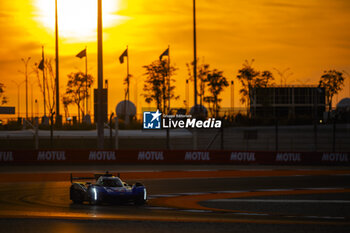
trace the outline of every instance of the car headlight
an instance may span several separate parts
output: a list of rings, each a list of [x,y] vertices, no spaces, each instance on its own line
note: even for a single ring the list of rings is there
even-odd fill
[[[94,200],[96,201],[98,196],[97,195],[97,191],[95,187],[93,187],[92,190]]]

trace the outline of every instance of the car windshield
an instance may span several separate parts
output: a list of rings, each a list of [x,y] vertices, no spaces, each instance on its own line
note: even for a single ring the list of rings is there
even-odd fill
[[[103,179],[101,183],[101,185],[105,186],[106,187],[121,187],[123,186],[120,180],[118,179]]]

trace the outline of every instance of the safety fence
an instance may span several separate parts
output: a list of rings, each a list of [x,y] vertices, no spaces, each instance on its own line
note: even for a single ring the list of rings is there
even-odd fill
[[[349,158],[349,153],[307,152],[280,152],[246,151],[234,151],[226,150],[222,151],[214,150],[4,150],[0,152],[0,164],[56,164],[101,164],[105,163],[112,164],[189,164],[193,165],[200,164],[207,164],[244,165],[251,164],[276,165],[350,165]]]

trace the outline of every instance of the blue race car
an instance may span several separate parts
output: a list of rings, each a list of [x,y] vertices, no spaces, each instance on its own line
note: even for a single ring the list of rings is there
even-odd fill
[[[121,203],[132,202],[136,205],[142,205],[146,203],[147,199],[147,194],[146,187],[140,183],[136,183],[132,185],[130,185],[122,181],[120,178],[106,172],[105,174],[95,174],[94,177],[73,177],[71,173],[70,201],[71,199],[73,203],[82,203],[86,201],[93,205],[97,205],[103,203]],[[83,182],[73,182],[73,180],[84,180],[95,179],[97,183]]]

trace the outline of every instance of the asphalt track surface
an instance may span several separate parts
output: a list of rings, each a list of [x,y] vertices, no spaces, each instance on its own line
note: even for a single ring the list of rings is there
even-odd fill
[[[86,203],[80,205],[72,204],[69,198],[69,171],[86,174],[92,171],[105,171],[107,166],[92,167],[60,167],[22,167],[0,167],[0,232],[141,232],[270,232],[350,232],[350,169],[346,167],[284,167],[250,166],[244,167],[220,166],[168,167],[164,166],[118,167],[109,167],[110,171],[117,171],[121,173],[121,177],[130,183],[140,181],[147,186],[149,197],[148,205],[142,206],[135,206],[131,204],[90,206]]]

